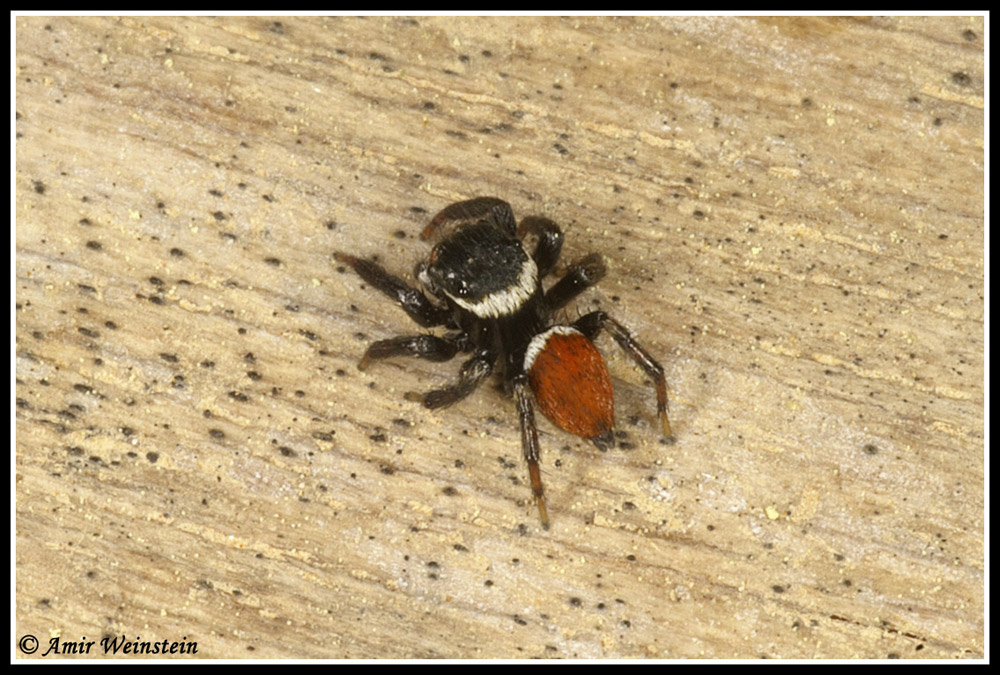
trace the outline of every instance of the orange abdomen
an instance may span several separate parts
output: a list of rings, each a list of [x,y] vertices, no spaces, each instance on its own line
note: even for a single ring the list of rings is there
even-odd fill
[[[537,405],[544,415],[562,429],[587,439],[608,437],[613,427],[614,419],[613,391],[609,375],[602,356],[593,343],[577,330],[563,326],[558,326],[538,335],[532,341],[525,356],[525,366]]]

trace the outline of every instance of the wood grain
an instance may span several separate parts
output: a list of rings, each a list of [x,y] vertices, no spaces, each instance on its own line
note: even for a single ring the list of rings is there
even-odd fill
[[[197,657],[951,658],[984,656],[984,25],[983,18],[570,18],[16,18],[16,630],[41,646],[107,637],[197,643]],[[489,385],[457,407],[429,413],[402,396],[450,382],[459,365],[395,359],[360,373],[355,366],[369,341],[418,330],[400,310],[331,260],[335,249],[373,257],[406,277],[428,247],[415,236],[431,214],[451,201],[480,194],[502,196],[522,215],[540,213],[564,225],[567,261],[599,250],[610,268],[607,279],[567,311],[568,318],[599,305],[628,326],[667,369],[676,445],[659,444],[651,387],[608,338],[599,340],[614,377],[621,447],[604,453],[542,421],[543,470],[553,527],[541,531],[528,488],[513,403]]]

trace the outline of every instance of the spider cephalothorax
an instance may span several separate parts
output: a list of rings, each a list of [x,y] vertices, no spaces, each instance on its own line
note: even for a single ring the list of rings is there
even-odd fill
[[[602,311],[587,313],[569,325],[553,321],[554,312],[601,279],[606,271],[599,254],[590,254],[570,266],[564,276],[546,291],[540,281],[553,270],[562,248],[563,234],[556,223],[546,218],[528,215],[518,225],[508,204],[498,198],[480,197],[450,205],[438,213],[420,235],[425,239],[440,239],[426,260],[417,264],[415,272],[425,291],[414,288],[372,262],[338,252],[334,258],[354,269],[364,280],[398,302],[404,311],[423,327],[442,326],[450,330],[442,336],[424,334],[397,337],[372,343],[358,365],[363,369],[374,359],[405,355],[440,361],[452,359],[458,352],[473,353],[462,366],[458,381],[449,387],[411,396],[432,409],[450,405],[469,395],[496,370],[501,373],[506,390],[516,397],[523,449],[540,518],[546,529],[549,524],[539,469],[539,447],[533,412],[534,404],[556,425],[605,449],[614,444],[613,390],[604,360],[592,341],[604,329],[653,380],[664,437],[673,440],[667,414],[667,395],[663,368],[620,324]],[[529,233],[539,240],[530,256],[520,241]]]

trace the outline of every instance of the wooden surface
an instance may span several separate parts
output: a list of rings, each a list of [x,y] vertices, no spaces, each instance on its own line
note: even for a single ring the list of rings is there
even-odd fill
[[[858,657],[946,658],[984,656],[984,29],[983,18],[792,19],[636,18],[196,19],[18,18],[16,22],[16,633],[49,644],[114,637],[196,642],[200,657]],[[598,341],[612,368],[623,447],[605,453],[540,421],[552,530],[542,532],[530,497],[513,403],[489,385],[457,407],[429,413],[403,396],[450,382],[459,366],[395,358],[360,374],[355,365],[370,340],[419,331],[400,310],[331,260],[336,249],[374,257],[406,277],[429,247],[415,236],[431,214],[451,201],[481,194],[505,197],[519,215],[545,214],[565,226],[567,260],[599,250],[610,268],[606,280],[565,312],[568,318],[599,305],[627,324],[666,367],[677,444],[659,444],[651,387],[607,337]]]

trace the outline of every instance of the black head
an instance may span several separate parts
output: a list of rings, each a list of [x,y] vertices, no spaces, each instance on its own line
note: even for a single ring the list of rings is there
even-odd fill
[[[426,264],[417,270],[420,280],[433,291],[441,291],[459,306],[482,318],[497,318],[515,313],[540,288],[536,263],[527,254],[518,240],[510,237],[488,221],[480,221],[460,228],[433,249]]]

